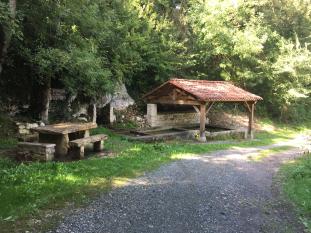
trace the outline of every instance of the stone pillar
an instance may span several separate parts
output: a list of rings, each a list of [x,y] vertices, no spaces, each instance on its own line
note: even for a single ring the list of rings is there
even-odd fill
[[[147,121],[150,126],[153,127],[157,126],[157,104],[147,104]]]
[[[39,136],[39,142],[42,143],[52,143],[56,144],[55,151],[55,155],[58,157],[66,157],[69,147],[69,138],[68,134],[61,135],[57,135],[40,133]]]

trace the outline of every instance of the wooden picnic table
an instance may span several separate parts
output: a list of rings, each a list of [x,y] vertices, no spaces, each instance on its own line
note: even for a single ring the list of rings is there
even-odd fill
[[[97,123],[61,123],[57,124],[49,125],[33,128],[34,131],[39,133],[39,142],[44,143],[52,143],[56,144],[55,151],[56,156],[62,157],[68,155],[69,143],[70,141],[90,136],[89,135],[89,130],[97,127]]]

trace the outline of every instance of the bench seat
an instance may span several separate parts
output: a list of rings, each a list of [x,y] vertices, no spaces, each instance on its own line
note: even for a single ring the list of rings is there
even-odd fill
[[[71,152],[76,158],[77,154],[80,159],[84,158],[84,148],[86,144],[93,143],[93,148],[95,152],[98,152],[102,150],[102,142],[108,138],[108,136],[104,134],[97,134],[99,135],[94,135],[87,137],[70,141],[69,143]]]
[[[55,148],[55,144],[46,143],[30,142],[19,142],[18,145],[18,155],[24,157],[22,158],[28,160],[28,159],[40,161],[50,161],[54,159]]]

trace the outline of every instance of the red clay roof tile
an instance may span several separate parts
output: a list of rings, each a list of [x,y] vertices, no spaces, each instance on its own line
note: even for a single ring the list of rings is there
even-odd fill
[[[143,97],[146,98],[150,94],[156,92],[168,84],[170,84],[190,94],[196,98],[201,101],[217,101],[221,102],[244,101],[257,101],[263,99],[259,96],[246,91],[234,85],[230,82],[224,81],[217,81],[199,80],[177,79],[171,79],[159,87],[150,92]]]

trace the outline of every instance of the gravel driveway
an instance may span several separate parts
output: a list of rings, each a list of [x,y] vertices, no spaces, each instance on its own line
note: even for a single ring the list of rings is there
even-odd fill
[[[163,166],[159,169],[144,176],[130,181],[127,185],[121,188],[117,188],[95,200],[87,207],[75,210],[55,229],[49,232],[67,233],[71,232],[80,233],[137,233],[150,232],[167,233],[172,232],[181,233],[192,232],[196,233],[205,232],[226,233],[241,232],[245,233],[266,232],[276,233],[281,232],[303,232],[303,228],[300,224],[290,205],[286,204],[279,196],[277,182],[273,181],[277,170],[281,163],[296,156],[301,152],[298,148],[271,156],[260,162],[249,161],[249,155],[270,147],[235,149],[211,153],[185,159]]]

